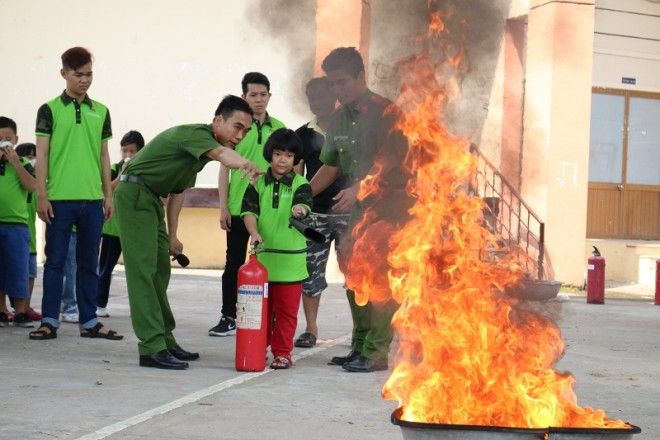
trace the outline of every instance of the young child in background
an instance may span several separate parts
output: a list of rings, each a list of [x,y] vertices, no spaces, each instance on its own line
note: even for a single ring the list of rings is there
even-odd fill
[[[300,161],[302,154],[302,144],[297,135],[290,129],[282,128],[272,133],[264,147],[263,156],[271,164],[265,175],[260,177],[246,189],[242,204],[241,215],[252,242],[261,242],[265,250],[258,255],[258,260],[268,269],[269,294],[267,339],[274,357],[270,367],[274,369],[286,369],[292,365],[291,354],[302,290],[302,282],[308,278],[306,259],[307,245],[305,237],[296,229],[289,226],[289,217],[304,218],[309,213],[312,202],[311,189],[307,180],[294,172],[293,167]]]
[[[98,271],[99,275],[98,286],[97,309],[96,313],[98,317],[110,317],[109,313],[107,309],[112,274],[115,267],[121,254],[121,246],[119,236],[119,232],[115,216],[104,224],[102,232],[102,237]],[[111,165],[111,183],[113,191],[119,183],[119,176],[127,165],[132,157],[144,146],[145,142],[141,133],[135,130],[131,130],[124,135],[120,142],[122,160],[118,163]]]
[[[23,327],[33,327],[32,321],[26,313],[29,294],[28,286],[29,256],[29,231],[28,224],[29,218],[27,200],[28,194],[36,190],[36,181],[34,175],[34,170],[27,160],[18,156],[14,149],[14,145],[18,142],[16,122],[9,118],[0,115],[0,328],[9,324],[9,317],[6,309],[5,296],[13,298],[16,313],[13,318],[13,325]]]

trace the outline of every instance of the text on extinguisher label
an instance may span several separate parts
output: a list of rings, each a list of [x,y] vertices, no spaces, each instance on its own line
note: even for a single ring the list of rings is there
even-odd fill
[[[252,329],[257,330],[261,328],[262,312],[264,293],[264,285],[239,285],[237,295],[237,311],[236,324],[237,328],[246,329]]]
[[[594,270],[595,268],[596,267],[592,264],[588,264],[587,267],[588,270]]]

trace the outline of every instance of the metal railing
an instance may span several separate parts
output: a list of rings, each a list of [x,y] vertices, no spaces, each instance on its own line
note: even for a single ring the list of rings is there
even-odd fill
[[[503,251],[515,254],[518,260],[523,266],[527,274],[540,280],[547,278],[545,263],[545,226],[538,215],[528,206],[516,190],[497,169],[479,150],[476,146],[472,145],[469,150],[477,157],[477,171],[472,188],[476,195],[482,198],[486,204],[484,219],[488,228],[498,236]]]

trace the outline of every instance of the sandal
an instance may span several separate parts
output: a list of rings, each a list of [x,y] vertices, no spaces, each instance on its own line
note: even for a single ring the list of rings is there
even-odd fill
[[[313,334],[309,332],[304,332],[298,337],[294,343],[294,347],[306,348],[310,348],[316,346],[317,337]]]
[[[29,333],[29,339],[34,340],[44,340],[55,339],[57,336],[57,328],[56,328],[50,324],[46,323],[41,323],[38,329]]]
[[[88,329],[82,329],[80,336],[86,338],[98,338],[112,340],[123,340],[123,335],[119,335],[116,331],[112,330],[108,330],[105,334],[99,331],[105,326],[99,322],[93,327]]]
[[[271,370],[272,369],[288,369],[292,364],[290,357],[286,356],[275,356],[274,360],[273,361],[270,365]]]

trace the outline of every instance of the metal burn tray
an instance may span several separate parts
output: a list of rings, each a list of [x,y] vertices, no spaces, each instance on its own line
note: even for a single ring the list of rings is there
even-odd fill
[[[411,422],[400,419],[402,411],[400,407],[391,414],[391,422],[401,428],[404,440],[512,440],[520,439],[549,440],[631,440],[633,435],[641,432],[640,428],[633,425],[629,428],[614,429],[606,428],[518,428],[472,425],[439,424],[433,423]]]
[[[400,426],[404,440],[499,440],[541,440],[546,439],[547,429],[538,429],[516,428],[473,425],[439,424],[433,423],[411,422],[400,419],[401,413],[401,407],[392,413],[391,420],[393,424]]]
[[[641,429],[633,424],[630,429],[624,428],[549,428],[550,440],[623,440],[632,439],[634,434],[641,433]]]

